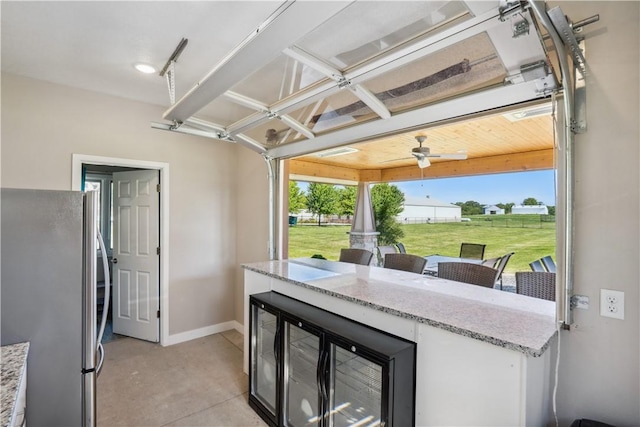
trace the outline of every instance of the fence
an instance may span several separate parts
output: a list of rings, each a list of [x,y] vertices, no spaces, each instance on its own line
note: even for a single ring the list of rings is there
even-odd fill
[[[469,217],[470,221],[464,223],[465,226],[481,226],[488,227],[511,228],[555,228],[555,215],[527,214],[519,214],[517,215],[489,215],[471,216]]]
[[[306,213],[304,214],[299,214],[295,216],[289,216],[290,220],[289,221],[289,225],[318,225],[318,216]],[[330,225],[328,224],[337,225],[351,225],[352,221],[352,216],[344,217],[340,217],[336,215],[322,215],[321,222],[322,225]],[[292,224],[291,218],[296,218],[294,224]]]
[[[462,226],[491,227],[506,228],[555,228],[555,215],[527,214],[512,215],[508,214],[506,215],[473,215],[466,217],[406,217],[396,218],[398,222],[405,225],[412,224],[429,224],[458,223]],[[352,221],[352,217],[340,217],[334,215],[326,217],[323,215],[321,224],[326,225],[332,224],[339,225],[350,225]],[[296,223],[299,225],[318,225],[317,216],[308,215],[298,215]]]
[[[450,223],[468,221],[468,218],[452,217],[396,217],[399,223],[404,224],[413,224],[436,223]]]

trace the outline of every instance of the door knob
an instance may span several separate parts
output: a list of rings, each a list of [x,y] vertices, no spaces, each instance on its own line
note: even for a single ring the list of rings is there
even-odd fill
[[[113,258],[112,261],[113,264],[117,264],[118,261],[117,258]]]

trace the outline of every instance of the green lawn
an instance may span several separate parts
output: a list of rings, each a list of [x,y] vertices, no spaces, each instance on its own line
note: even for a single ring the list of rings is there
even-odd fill
[[[555,259],[555,222],[540,221],[539,215],[515,215],[506,215],[498,219],[493,216],[473,216],[471,222],[427,224],[415,224],[403,225],[405,236],[402,240],[408,252],[423,256],[433,254],[452,256],[458,256],[461,242],[478,243],[486,243],[485,258],[499,257],[509,252],[515,252],[506,268],[506,272],[525,271],[530,270],[528,263],[547,255],[552,255]],[[289,258],[308,257],[319,253],[328,259],[337,260],[341,248],[349,246],[349,226],[337,225],[321,226],[300,225],[289,228]]]

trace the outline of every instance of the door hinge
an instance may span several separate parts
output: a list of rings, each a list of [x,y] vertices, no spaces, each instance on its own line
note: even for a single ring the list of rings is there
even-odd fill
[[[159,184],[157,184],[156,189],[157,192],[159,193],[161,190],[161,185]]]
[[[157,318],[160,318],[160,310],[157,310]]]
[[[156,253],[158,254],[156,255],[160,255],[160,247],[157,247]]]

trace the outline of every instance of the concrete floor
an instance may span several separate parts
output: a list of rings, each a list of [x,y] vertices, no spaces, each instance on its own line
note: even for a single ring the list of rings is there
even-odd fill
[[[248,377],[242,372],[242,334],[234,330],[167,347],[130,338],[118,339],[105,344],[106,358],[103,369],[97,383],[97,426],[266,426],[247,404]]]

